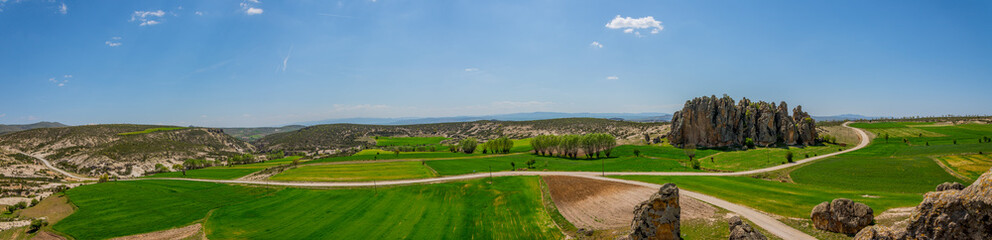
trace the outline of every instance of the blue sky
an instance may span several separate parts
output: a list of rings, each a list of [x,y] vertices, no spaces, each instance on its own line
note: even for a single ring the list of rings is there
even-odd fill
[[[418,1],[395,0],[359,1],[90,1],[0,0],[0,124],[58,121],[69,124],[136,123],[215,126],[268,126],[332,118],[363,117],[429,117],[543,111],[570,112],[675,112],[689,98],[719,94],[800,105],[814,115],[856,114],[887,116],[963,114],[992,114],[992,3],[985,1]]]

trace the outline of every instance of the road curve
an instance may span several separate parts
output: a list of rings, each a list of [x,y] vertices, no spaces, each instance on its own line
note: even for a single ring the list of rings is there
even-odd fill
[[[58,168],[53,165],[46,159],[41,156],[37,155],[28,154],[21,151],[14,149],[10,149],[16,152],[25,155],[30,156],[39,160],[48,168],[58,173],[66,176],[70,178],[78,179],[82,181],[91,181],[98,180],[95,178],[91,178],[77,175],[63,170]]]
[[[660,188],[660,185],[636,181],[610,178],[604,176],[640,175],[657,176],[739,176],[779,170],[841,154],[858,150],[867,146],[870,142],[868,135],[861,129],[850,127],[849,122],[842,125],[851,128],[859,134],[861,142],[856,146],[849,149],[772,167],[747,171],[714,173],[710,172],[575,172],[549,171],[522,171],[479,173],[423,179],[398,180],[365,182],[291,182],[201,179],[179,178],[161,178],[129,179],[123,181],[150,180],[173,180],[236,184],[307,187],[362,187],[396,185],[424,184],[446,182],[491,177],[516,176],[567,176],[593,178],[600,180],[620,182],[656,188]],[[712,196],[685,190],[679,190],[683,194],[728,210],[740,215],[766,230],[770,233],[784,239],[817,239],[779,221],[772,217],[751,208],[726,201]],[[37,158],[44,162],[46,166],[69,176],[74,175],[56,168],[42,158]]]

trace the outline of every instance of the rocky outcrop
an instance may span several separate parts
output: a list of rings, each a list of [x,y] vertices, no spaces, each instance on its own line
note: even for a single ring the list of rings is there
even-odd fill
[[[960,190],[954,189],[955,185],[951,183],[940,184],[943,186],[948,185],[942,190],[927,193],[923,201],[915,209],[906,227],[901,229],[894,229],[882,227],[867,228],[856,234],[855,239],[886,239],[900,240],[905,239],[992,239],[992,170],[982,175],[971,185]]]
[[[686,102],[683,109],[675,113],[672,120],[672,128],[668,138],[673,145],[683,147],[687,146],[706,147],[739,147],[744,146],[746,140],[751,139],[755,144],[765,146],[780,143],[791,145],[811,145],[816,143],[817,136],[815,122],[799,105],[794,109],[790,117],[787,104],[783,102],[778,104],[762,102],[752,102],[745,97],[735,104],[733,99],[725,95],[721,99],[714,96],[697,98]]]
[[[681,239],[680,230],[680,210],[678,189],[674,183],[667,183],[660,188],[658,192],[652,195],[648,200],[641,203],[634,209],[634,218],[631,224],[632,231],[626,238],[632,240],[653,239]]]
[[[936,191],[955,190],[963,190],[964,188],[965,187],[961,184],[956,182],[944,182],[936,187]]]
[[[733,216],[729,221],[730,233],[729,240],[766,240],[767,238],[762,234],[753,228],[748,224],[742,221],[739,216]]]
[[[815,228],[828,231],[849,234],[854,234],[861,230],[873,222],[874,218],[872,209],[863,203],[858,203],[848,199],[841,198],[828,202],[824,202],[814,207],[811,213],[811,218]]]

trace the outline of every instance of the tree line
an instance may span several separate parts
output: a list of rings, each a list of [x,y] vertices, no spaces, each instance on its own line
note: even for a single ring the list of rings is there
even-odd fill
[[[587,158],[599,158],[601,153],[610,158],[612,150],[617,144],[614,136],[610,134],[600,133],[591,133],[582,135],[543,135],[535,137],[531,140],[531,145],[534,149],[535,153],[544,156],[557,156],[573,158],[578,158],[580,150]]]

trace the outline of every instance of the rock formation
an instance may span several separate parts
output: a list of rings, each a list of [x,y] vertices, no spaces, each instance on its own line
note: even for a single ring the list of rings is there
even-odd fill
[[[856,235],[854,239],[887,239],[897,240],[908,239],[992,239],[992,171],[987,171],[971,185],[960,190],[954,189],[954,184],[944,183],[948,185],[943,191],[928,192],[921,204],[917,206],[909,220],[909,224],[904,229],[895,229],[878,226],[864,229]]]
[[[652,195],[648,200],[641,203],[634,209],[634,218],[631,224],[632,231],[626,238],[632,240],[653,239],[681,239],[680,230],[680,210],[678,189],[674,183],[667,183],[660,188],[658,192]]]
[[[824,202],[814,207],[811,213],[811,218],[815,228],[828,231],[849,234],[854,234],[861,230],[873,222],[874,218],[872,209],[863,203],[858,203],[848,199],[841,198],[828,202]]]
[[[742,221],[739,216],[734,216],[729,220],[730,234],[729,240],[766,240],[767,238],[762,234],[753,228],[748,224]]]
[[[817,136],[814,120],[798,105],[792,112],[792,116],[789,116],[788,107],[784,101],[779,104],[760,102],[752,102],[746,98],[742,99],[735,105],[733,99],[725,95],[721,99],[714,96],[697,98],[686,102],[683,109],[675,113],[672,119],[672,128],[668,138],[673,145],[682,147],[686,146],[707,147],[739,147],[744,146],[746,139],[751,139],[755,144],[765,146],[780,143],[791,145],[811,145],[816,143]]]
[[[946,182],[941,184],[936,187],[936,191],[955,190],[963,190],[964,188],[965,187],[961,184],[956,182]]]

